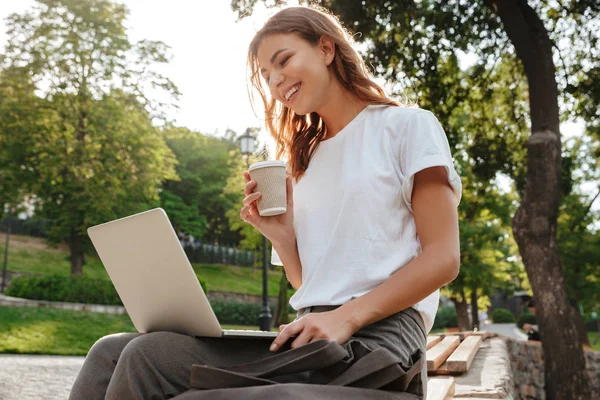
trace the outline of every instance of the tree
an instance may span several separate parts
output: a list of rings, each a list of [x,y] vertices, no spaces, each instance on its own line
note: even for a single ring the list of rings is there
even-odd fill
[[[430,1],[391,2],[387,0],[360,1],[356,0],[323,0],[318,2],[338,15],[349,29],[363,34],[355,37],[366,43],[368,60],[377,73],[410,95],[417,96],[421,105],[431,110],[444,121],[452,121],[454,109],[469,99],[470,86],[448,77],[444,68],[461,53],[469,52],[477,58],[470,77],[485,94],[481,101],[491,105],[494,82],[489,76],[500,60],[514,58],[514,74],[518,81],[525,76],[528,85],[529,117],[514,107],[514,119],[532,132],[526,143],[527,157],[526,165],[510,165],[501,157],[474,157],[477,163],[495,162],[498,168],[507,168],[521,190],[522,201],[512,222],[513,230],[534,294],[538,298],[537,315],[542,334],[545,359],[546,396],[550,399],[584,399],[589,395],[589,386],[585,374],[585,361],[575,322],[579,316],[569,304],[556,241],[557,219],[561,193],[561,147],[557,73],[552,50],[559,45],[559,39],[567,37],[577,44],[566,59],[572,63],[567,65],[563,57],[562,73],[576,64],[598,69],[598,54],[590,49],[597,49],[599,4],[592,1],[572,1],[566,6],[559,2],[540,0],[530,6],[526,0]],[[480,142],[466,143],[468,151],[487,149],[486,141],[502,145],[496,151],[506,150],[514,137],[506,128],[514,126],[492,116],[488,120],[489,134],[480,135]],[[591,82],[594,88],[600,76],[578,67],[579,81],[571,82],[568,75],[562,85],[568,87],[573,95],[582,94],[578,88]],[[242,1],[233,0],[232,7],[241,16],[248,15],[258,0]],[[453,146],[460,141],[460,131],[448,129],[449,140]],[[589,96],[592,100],[578,103],[585,111],[598,97]],[[526,171],[526,175],[514,174],[518,171]],[[590,27],[581,28],[586,21]]]
[[[230,177],[234,174],[241,174],[242,170],[238,168],[242,159],[234,131],[228,130],[223,137],[209,136],[183,128],[171,128],[163,130],[166,142],[178,159],[177,172],[180,179],[166,182],[161,197],[169,196],[170,205],[178,204],[176,208],[170,207],[167,211],[175,224],[181,224],[179,215],[186,215],[188,227],[182,231],[206,242],[233,245],[237,245],[242,238],[236,228],[231,228],[226,212],[233,206],[241,204],[239,196],[243,191],[243,186],[238,194],[224,190]],[[189,226],[194,220],[195,228]]]
[[[600,213],[593,208],[594,204],[600,197],[600,184],[591,187],[592,192],[588,194],[583,190],[583,182],[600,182],[600,164],[594,154],[597,150],[598,144],[593,142],[590,138],[573,138],[566,143],[565,155],[563,159],[564,170],[570,179],[564,179],[563,183],[565,196],[562,202],[558,219],[558,235],[559,251],[568,289],[569,297],[573,304],[581,306],[587,313],[600,311],[600,282],[597,277],[600,276],[600,231],[597,223],[600,219]],[[582,320],[578,331],[584,343],[589,344],[586,330]]]
[[[29,132],[28,136],[35,144],[27,156],[27,167],[35,171],[36,181],[33,190],[37,196],[39,213],[52,220],[51,241],[67,240],[70,245],[72,274],[81,274],[87,242],[85,229],[89,226],[148,208],[157,204],[159,187],[163,180],[174,177],[174,158],[151,121],[163,116],[163,105],[145,97],[144,90],[147,85],[164,89],[176,97],[177,89],[168,79],[152,71],[151,64],[168,62],[165,45],[160,42],[143,41],[133,44],[129,42],[123,25],[128,11],[124,6],[105,0],[39,0],[33,9],[22,14],[12,14],[7,20],[9,40],[2,61],[5,69],[21,68],[27,71],[36,90],[42,97],[45,114],[34,114],[33,118],[41,118],[47,129]]]
[[[33,180],[31,170],[22,166],[27,165],[27,154],[34,145],[28,133],[33,130],[44,129],[43,119],[35,118],[39,114],[40,101],[34,94],[34,87],[26,71],[18,68],[0,70],[0,221],[3,217],[5,209],[14,208],[18,206],[26,195],[30,193],[31,185]]]

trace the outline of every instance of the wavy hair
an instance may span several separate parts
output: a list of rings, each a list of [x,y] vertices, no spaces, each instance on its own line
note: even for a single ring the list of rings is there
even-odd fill
[[[258,92],[263,102],[265,113],[265,121],[267,129],[276,142],[276,159],[286,155],[288,159],[288,166],[294,179],[298,180],[304,173],[315,150],[327,134],[326,127],[321,118],[316,112],[305,115],[299,115],[274,99],[267,97],[262,83],[257,56],[258,48],[265,37],[272,34],[295,34],[316,47],[321,37],[329,37],[335,44],[335,53],[334,60],[329,66],[343,87],[359,99],[369,104],[399,106],[398,102],[388,97],[380,86],[374,82],[363,60],[352,46],[352,36],[341,24],[337,18],[323,9],[314,6],[308,7],[299,6],[286,8],[274,14],[256,34],[249,45],[247,64],[249,76],[248,90],[251,103],[254,110],[254,91]]]

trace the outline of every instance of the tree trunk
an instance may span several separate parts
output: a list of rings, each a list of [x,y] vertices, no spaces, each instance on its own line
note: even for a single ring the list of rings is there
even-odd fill
[[[471,293],[471,311],[472,329],[475,330],[479,330],[479,326],[478,305],[478,301],[477,288],[472,288]]]
[[[561,159],[561,142],[559,124],[558,96],[552,50],[552,43],[542,22],[534,10],[528,5],[526,0],[489,0],[502,21],[505,30],[523,64],[528,79],[532,133],[528,141],[527,183],[524,190],[523,199],[513,219],[513,230],[536,301],[536,315],[541,335],[545,366],[546,399],[550,400],[559,399],[588,399],[590,395],[589,384],[585,371],[585,360],[582,345],[575,326],[575,311],[569,303],[556,241],[557,219],[560,199]]]
[[[580,313],[576,301],[573,305],[574,311],[574,322],[576,330],[582,344],[590,346],[589,339],[585,328],[585,324],[583,318]]]
[[[471,325],[468,312],[468,305],[464,297],[461,299],[453,296],[452,300],[455,306],[457,314],[457,318],[458,326],[460,331],[467,331],[471,330]]]
[[[71,267],[71,274],[81,276],[83,268],[84,260],[83,239],[79,233],[78,233],[76,228],[72,228],[71,233],[70,243]]]

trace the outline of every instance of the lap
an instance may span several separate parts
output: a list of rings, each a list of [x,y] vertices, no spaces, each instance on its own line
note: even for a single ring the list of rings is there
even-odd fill
[[[119,354],[125,351],[129,353],[143,353],[149,355],[158,362],[163,358],[168,359],[170,364],[177,360],[219,366],[225,366],[253,362],[272,355],[269,349],[272,339],[268,338],[231,338],[221,337],[217,338],[195,337],[177,333],[160,331],[149,333],[122,333],[105,336],[96,342],[90,351],[101,346],[102,351]],[[368,347],[372,349],[383,347],[387,349],[404,361],[408,362],[412,354],[419,349],[425,352],[426,338],[421,322],[415,319],[420,317],[416,311],[410,309],[396,314],[373,324],[362,328],[354,334],[352,338],[361,341]]]

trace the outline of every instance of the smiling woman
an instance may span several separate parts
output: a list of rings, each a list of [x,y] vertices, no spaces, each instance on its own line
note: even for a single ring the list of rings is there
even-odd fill
[[[458,273],[459,255],[457,205],[461,197],[461,181],[455,169],[445,133],[437,119],[428,111],[401,106],[376,84],[353,46],[350,36],[333,15],[311,7],[289,7],[272,16],[256,34],[249,47],[248,62],[251,95],[257,90],[264,106],[267,130],[277,143],[277,157],[288,157],[288,175],[286,180],[287,212],[276,216],[259,216],[257,202],[261,196],[247,170],[240,218],[254,227],[273,244],[273,263],[283,265],[290,284],[297,289],[289,304],[298,312],[296,320],[283,327],[275,340],[253,339],[196,338],[165,332],[113,335],[100,339],[91,349],[71,394],[71,399],[168,398],[186,399],[241,398],[247,399],[312,397],[334,399],[413,399],[426,397],[427,373],[424,361],[427,333],[431,330],[439,301],[439,288],[454,279]]]

